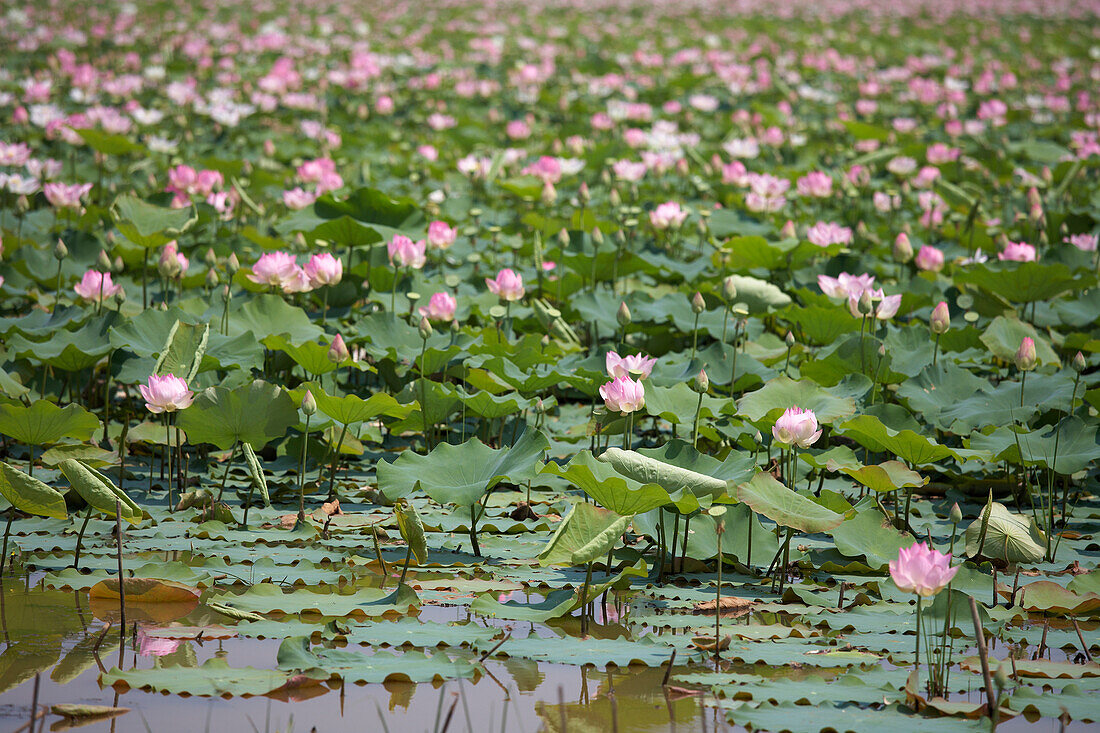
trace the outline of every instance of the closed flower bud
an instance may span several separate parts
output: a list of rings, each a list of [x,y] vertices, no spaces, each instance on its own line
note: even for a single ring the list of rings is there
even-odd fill
[[[793,239],[797,238],[797,234],[793,220],[788,220],[781,229],[780,234],[784,239]]]
[[[65,259],[68,255],[68,250],[64,242],[59,239],[54,249],[53,254],[56,260],[61,260]]]
[[[340,333],[334,337],[327,355],[330,361],[336,364],[340,364],[347,360],[350,356],[349,352]]]
[[[126,294],[123,288],[120,287],[113,297],[117,306],[121,306],[126,300]]]
[[[723,294],[726,300],[726,302],[732,304],[737,296],[737,290],[733,276],[727,276],[723,282]]]
[[[570,236],[568,232],[564,227],[558,233],[558,237],[559,243],[563,248],[568,246],[570,243]]]
[[[617,208],[622,205],[622,199],[617,189],[612,188],[609,196],[609,200],[612,207]]]
[[[125,269],[125,264],[121,257],[122,256],[116,256],[112,262],[112,270],[115,274],[122,273]]]
[[[631,313],[625,301],[620,303],[616,316],[618,324],[623,327],[631,323]]]
[[[546,206],[551,206],[557,201],[557,193],[555,187],[547,180],[541,192],[541,202]]]
[[[204,262],[208,267],[212,267],[216,266],[217,262],[217,258],[216,254],[212,248],[208,248],[204,256]]]
[[[601,247],[604,243],[604,237],[602,232],[599,227],[594,227],[592,231],[591,236],[593,242],[596,247]]]
[[[100,250],[97,260],[97,268],[102,272],[110,272],[112,268],[110,257],[105,250]]]
[[[1018,370],[1023,371],[1028,371],[1034,369],[1037,364],[1037,356],[1034,342],[1031,337],[1024,337],[1018,350],[1015,355],[1015,364]]]
[[[591,197],[589,189],[586,183],[582,182],[579,188],[578,197],[582,204],[586,204],[590,201]]]
[[[227,260],[226,265],[227,272],[233,277],[240,268],[240,264],[238,259],[236,253],[232,253]]]
[[[207,287],[213,288],[217,286],[219,282],[219,278],[217,273],[215,269],[212,268],[207,271],[206,280]]]
[[[691,305],[693,313],[700,314],[706,309],[706,303],[700,292],[696,292],[691,300]]]
[[[704,370],[702,368],[693,381],[692,387],[695,392],[699,394],[705,394],[709,389],[709,379]]]
[[[949,519],[951,523],[957,525],[962,521],[963,517],[962,510],[957,502],[952,505],[949,515]]]
[[[427,340],[432,335],[433,331],[431,324],[426,317],[422,316],[419,323],[418,330],[420,336],[423,340]]]
[[[1079,374],[1085,370],[1086,366],[1086,361],[1081,351],[1078,351],[1072,361],[1072,369]]]
[[[873,303],[870,291],[868,290],[864,290],[859,299],[858,304],[858,312],[863,315],[868,315],[872,313],[873,309]]]
[[[307,417],[311,416],[317,412],[318,406],[315,398],[310,390],[307,390],[301,404],[302,411]]]
[[[793,331],[788,331],[785,338],[786,347],[791,348],[797,342],[794,336]]]
[[[933,309],[930,319],[930,328],[933,333],[938,335],[946,332],[950,326],[950,315],[948,306],[946,302],[942,301]]]
[[[900,263],[908,263],[914,257],[914,252],[908,236],[905,232],[900,232],[896,238],[893,247],[893,256],[895,260]]]

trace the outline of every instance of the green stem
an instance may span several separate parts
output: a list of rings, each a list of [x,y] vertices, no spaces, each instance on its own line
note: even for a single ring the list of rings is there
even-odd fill
[[[403,566],[401,575],[399,581],[399,587],[404,584],[411,557],[411,546],[407,547],[407,551]],[[381,557],[380,553],[378,557]]]
[[[78,571],[80,569],[79,564],[83,539],[92,511],[92,507],[90,504],[87,508],[83,522],[79,531],[76,544],[73,568]]]
[[[695,413],[693,427],[693,436],[692,443],[694,448],[698,451],[698,439],[699,421],[703,397],[703,393],[700,392],[698,397],[697,406]]]
[[[224,471],[220,486],[217,500],[218,502],[222,501],[222,498],[226,484],[228,474],[239,443],[235,442],[229,458],[226,463],[225,471]]]
[[[938,351],[941,334],[935,334],[934,349],[932,364],[936,365],[937,361]]]
[[[720,630],[721,608],[722,582],[723,559],[722,548],[722,537],[723,533],[720,528],[717,534],[717,554],[716,558],[717,564],[717,582],[715,616],[715,659],[720,658]]]
[[[299,507],[298,520],[301,524],[305,522],[304,503],[304,494],[305,472],[309,431],[310,415],[306,415],[305,424],[305,429],[302,438],[302,446],[299,476]]]
[[[919,690],[920,664],[920,638],[921,628],[922,606],[922,597],[917,594],[916,605],[916,617],[917,621],[916,626],[915,661],[915,673],[917,677],[917,683],[914,687]]]
[[[334,483],[342,444],[347,432],[348,425],[344,424],[334,452],[333,460],[331,465],[330,474],[328,494],[328,500],[331,501],[334,495]]]
[[[166,435],[165,454],[166,452],[167,468],[168,493],[167,497],[169,513],[174,512],[173,495],[173,479],[172,450],[171,430],[168,413],[164,413],[164,420]]]
[[[432,449],[431,443],[430,430],[426,405],[426,386],[425,369],[426,339],[422,339],[422,349],[420,357],[420,397],[423,428],[423,433],[425,444],[425,455]]]

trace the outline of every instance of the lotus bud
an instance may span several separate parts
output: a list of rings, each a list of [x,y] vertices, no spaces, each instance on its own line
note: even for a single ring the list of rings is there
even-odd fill
[[[578,197],[580,201],[583,205],[587,205],[591,198],[591,195],[586,182],[582,182],[579,188]]]
[[[227,284],[222,287],[222,296],[224,300],[229,300],[231,293],[230,286]]]
[[[694,379],[692,386],[693,391],[699,394],[705,394],[709,389],[709,379],[705,372],[705,369],[701,369]]]
[[[622,204],[622,199],[620,194],[616,188],[612,188],[609,197],[609,202],[613,208],[619,208]]]
[[[1027,190],[1027,201],[1029,208],[1034,208],[1038,207],[1041,208],[1042,204],[1041,196],[1036,187],[1032,186]]]
[[[418,331],[421,338],[426,341],[431,336],[433,332],[432,326],[426,317],[422,317],[419,322]]]
[[[737,290],[733,276],[727,276],[723,282],[723,294],[726,302],[732,304],[737,296]]]
[[[97,260],[97,268],[102,272],[110,272],[112,269],[111,259],[105,250],[100,250]]]
[[[864,316],[869,315],[873,312],[873,303],[870,291],[868,290],[864,290],[859,299],[858,304],[858,312]]]
[[[1035,345],[1032,337],[1024,337],[1018,350],[1015,355],[1015,364],[1018,370],[1023,371],[1028,371],[1034,369],[1037,363],[1037,357]]]
[[[232,253],[227,260],[226,267],[227,271],[232,278],[240,268],[239,258],[238,260],[236,253]]]
[[[1078,351],[1073,359],[1071,363],[1074,371],[1079,374],[1085,370],[1086,366],[1086,361],[1081,351]]]
[[[535,412],[538,414],[545,414],[547,410],[544,402],[542,398],[537,398],[534,407]]]
[[[563,248],[568,247],[570,243],[570,236],[568,230],[563,227],[558,233],[557,238],[558,236],[559,245]]]
[[[350,356],[349,352],[340,333],[334,337],[327,355],[330,361],[336,364],[340,364],[347,360]]]
[[[942,301],[933,309],[930,319],[930,328],[933,333],[939,335],[944,333],[950,328],[950,315],[948,306],[946,302]]]
[[[788,349],[792,348],[795,345],[796,341],[793,331],[788,330],[788,331],[785,337],[785,343]]]
[[[617,321],[621,327],[625,327],[631,323],[631,314],[627,305],[624,300],[623,302],[621,302],[616,315]]]
[[[204,263],[209,267],[215,267],[217,263],[217,258],[216,254],[212,248],[208,248],[204,256]]]
[[[598,226],[593,228],[591,235],[592,240],[595,246],[598,247],[602,246],[604,243],[604,236],[602,232]]]
[[[551,206],[557,201],[557,193],[555,187],[547,180],[541,192],[541,202],[546,206]]]
[[[893,247],[893,256],[895,260],[900,263],[908,263],[914,257],[914,252],[908,236],[905,232],[900,232],[896,238]]]
[[[53,254],[56,260],[61,260],[65,259],[68,255],[68,250],[66,246],[63,241],[59,239],[54,249]]]
[[[784,225],[780,231],[780,234],[783,239],[793,239],[797,238],[797,234],[793,220],[788,220]]]
[[[206,279],[206,283],[207,287],[212,288],[216,287],[219,282],[219,277],[215,269],[211,268],[207,270]]]
[[[998,666],[994,676],[995,682],[999,690],[1006,687],[1009,680],[1009,676],[1006,670],[1006,665],[1003,663]]]
[[[113,296],[117,307],[120,307],[126,300],[126,294],[124,288],[119,288],[117,292]]]
[[[949,519],[952,524],[957,525],[962,521],[963,517],[962,510],[957,502],[952,505],[949,515]]]
[[[115,274],[122,273],[125,269],[125,264],[121,257],[122,256],[116,256],[112,262],[112,270]]]
[[[318,406],[315,398],[310,390],[307,390],[301,404],[301,408],[304,414],[308,417],[310,417],[317,412]]]
[[[702,295],[697,291],[691,299],[691,307],[694,314],[701,314],[706,308],[706,304]]]
[[[550,338],[549,334],[544,334],[540,341],[541,348],[544,349],[550,344]]]
[[[1039,232],[1038,241],[1038,246],[1040,250],[1044,250],[1048,248],[1049,244],[1049,238],[1045,229],[1041,229]],[[1041,220],[1037,223],[1041,224]]]

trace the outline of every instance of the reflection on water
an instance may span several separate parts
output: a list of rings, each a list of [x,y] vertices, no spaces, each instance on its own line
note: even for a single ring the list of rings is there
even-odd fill
[[[223,699],[156,694],[133,689],[121,693],[99,684],[100,673],[116,667],[128,670],[200,665],[212,658],[222,658],[232,667],[274,668],[280,641],[243,638],[164,639],[148,632],[145,624],[128,611],[126,638],[120,641],[115,614],[90,606],[86,593],[47,590],[25,576],[4,578],[0,595],[0,617],[4,646],[0,659],[0,731],[27,730],[36,696],[39,710],[61,703],[129,708],[129,712],[113,718],[94,719],[81,730],[123,733],[221,731],[275,733],[386,730],[394,732],[439,731],[450,716],[448,731],[560,731],[563,715],[569,731],[733,731],[713,706],[706,709],[698,695],[669,700],[662,692],[664,669],[637,668],[604,670],[510,658],[493,659],[484,664],[486,673],[476,680],[416,684],[395,682],[357,686],[331,682],[283,693],[284,700],[261,697]],[[174,623],[198,628],[233,623],[202,606]],[[36,722],[34,730],[65,730],[70,725],[60,716],[48,715]],[[543,635],[555,632],[535,624],[531,629]],[[528,623],[516,624],[516,634],[527,633]],[[613,625],[604,631],[615,636]]]

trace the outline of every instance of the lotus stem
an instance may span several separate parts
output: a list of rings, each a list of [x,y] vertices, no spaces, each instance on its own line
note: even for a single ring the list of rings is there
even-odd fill
[[[221,502],[226,484],[228,474],[239,443],[235,442],[230,454],[229,459],[227,460],[225,469],[220,486],[218,497],[216,501]]]
[[[593,564],[590,560],[587,565],[586,577],[582,588],[581,599],[582,604],[581,607],[581,630],[582,636],[586,636],[588,628],[588,591],[591,581]]]
[[[380,585],[380,589],[384,589],[386,581],[388,577],[388,571],[381,549],[376,526],[371,525],[373,543],[379,562],[382,571]]]
[[[304,494],[305,472],[309,431],[309,426],[311,415],[306,415],[305,422],[305,428],[302,439],[302,446],[299,479],[299,503],[298,522],[305,523],[304,502]]]
[[[399,587],[404,584],[412,553],[411,546],[408,546],[398,586]],[[381,555],[379,552],[379,556],[381,559]]]
[[[717,577],[715,619],[715,660],[717,661],[720,657],[721,640],[720,633],[722,582],[723,559],[722,548],[723,524],[719,524],[717,534],[717,544],[716,567]]]
[[[328,501],[331,501],[334,495],[334,487],[335,475],[337,470],[341,448],[349,426],[345,423],[342,429],[335,449],[330,471],[328,495]]]
[[[83,539],[92,511],[92,506],[89,504],[81,527],[78,533],[74,557],[73,568],[78,571],[80,570],[79,564]]]
[[[916,634],[915,657],[915,665],[914,672],[916,676],[916,680],[915,689],[919,689],[920,665],[920,640],[922,612],[922,596],[918,594],[916,600]]]
[[[698,436],[700,415],[703,398],[703,394],[701,391],[698,396],[697,405],[694,417],[693,426],[692,446],[698,451]]]
[[[14,517],[15,507],[11,506],[8,510],[8,515],[3,539],[2,556],[0,556],[0,576],[2,576],[7,566],[8,554],[8,543],[10,534],[10,530]]]
[[[173,501],[173,479],[171,427],[168,413],[164,413],[164,420],[166,440],[164,452],[165,452],[167,464],[167,472],[168,492],[167,496],[168,508],[170,513],[174,512]]]
[[[936,335],[935,333],[934,348],[932,364],[936,365],[937,361],[938,351],[941,334],[937,333]]]

